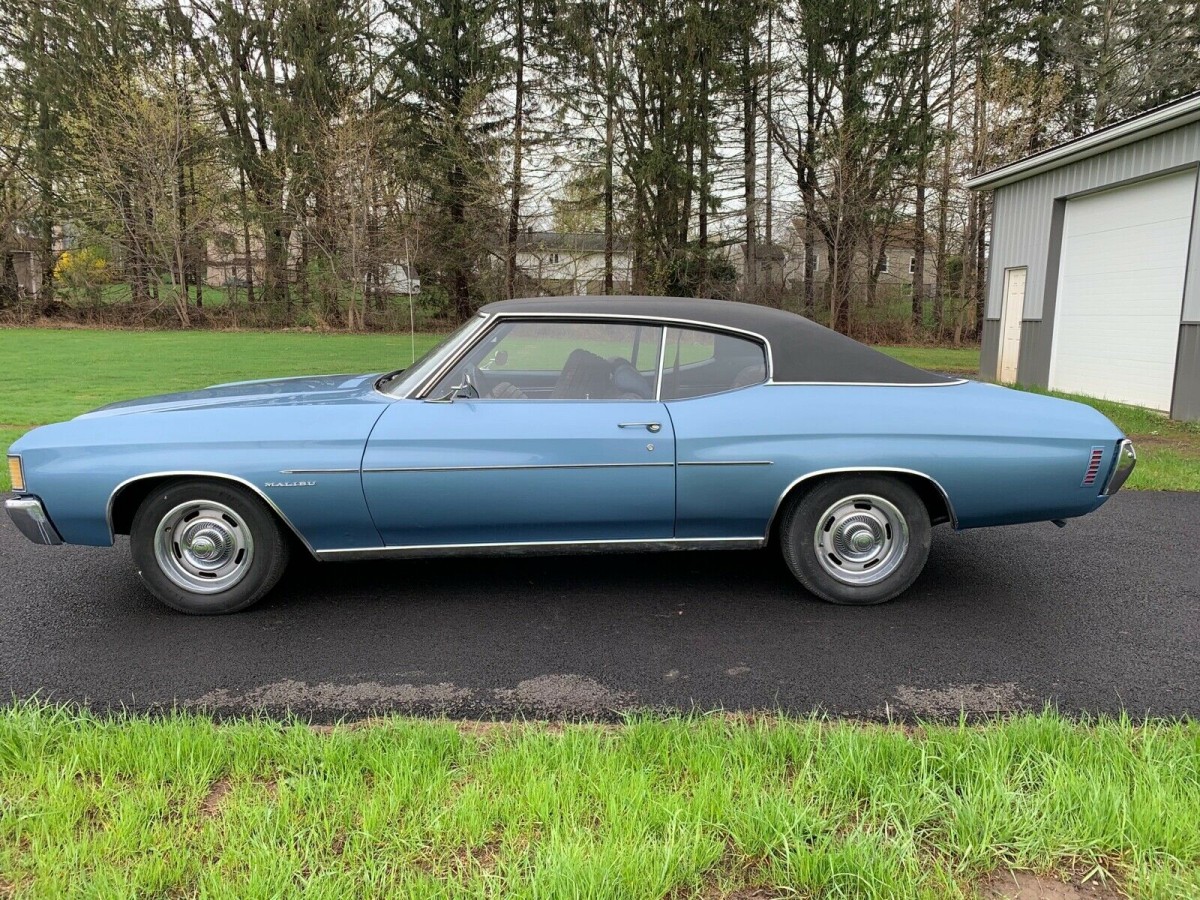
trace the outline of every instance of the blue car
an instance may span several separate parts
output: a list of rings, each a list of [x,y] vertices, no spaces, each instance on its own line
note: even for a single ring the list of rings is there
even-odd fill
[[[1097,510],[1122,485],[1135,465],[1134,447],[1108,419],[1086,405],[920,371],[793,314],[731,302],[692,299],[576,297],[517,300],[489,305],[409,368],[385,374],[319,376],[235,383],[116,404],[28,433],[13,445],[9,462],[15,496],[5,504],[18,529],[38,544],[112,545],[116,535],[129,535],[133,561],[148,589],[171,608],[198,615],[245,609],[274,587],[295,551],[326,561],[455,555],[778,547],[792,573],[808,592],[833,603],[874,605],[909,588],[926,564],[933,525],[972,527],[1067,519]]]

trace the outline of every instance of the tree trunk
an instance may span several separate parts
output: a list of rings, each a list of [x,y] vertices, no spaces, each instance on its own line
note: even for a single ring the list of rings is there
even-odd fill
[[[757,300],[757,229],[755,203],[756,185],[756,146],[755,125],[756,85],[751,66],[751,25],[747,24],[743,47],[743,132],[745,231],[743,291],[744,299],[752,302]]]
[[[697,241],[699,253],[698,289],[701,296],[709,295],[708,229],[709,225],[708,215],[711,198],[711,188],[709,180],[710,132],[710,107],[711,103],[709,95],[710,71],[706,52],[700,58],[700,83],[699,106],[700,133],[698,203],[698,237]],[[705,8],[707,13],[708,7],[706,3]]]
[[[911,326],[915,332],[923,327],[925,293],[926,201],[931,128],[929,98],[932,89],[930,67],[932,48],[932,5],[927,3],[923,5],[923,16],[921,46],[921,80],[918,99],[919,137],[919,152],[916,171],[913,254],[915,259],[911,268],[912,290]]]
[[[805,114],[805,133],[803,139],[803,157],[799,166],[800,178],[799,187],[805,212],[804,241],[805,252],[804,269],[804,314],[810,318],[815,314],[816,234],[815,217],[816,213],[815,174],[813,163],[816,147],[816,125],[817,121],[815,65],[813,61],[815,47],[810,43],[806,49],[805,76],[806,99]]]
[[[606,116],[604,190],[604,294],[610,296],[614,293],[614,189],[616,76],[615,67],[615,42],[611,0],[606,11],[605,48],[605,74]]]
[[[247,304],[252,306],[255,301],[254,282],[254,267],[251,244],[247,184],[245,170],[243,166],[239,164],[239,191],[240,209],[243,228],[243,245],[245,257],[246,273],[245,273],[247,297]]]
[[[938,204],[938,226],[935,262],[936,267],[933,306],[934,325],[937,337],[941,338],[944,332],[944,305],[946,290],[946,261],[948,216],[951,185],[951,164],[957,96],[957,70],[960,23],[960,1],[955,0],[952,15],[952,28],[950,49],[947,111]]]
[[[458,321],[466,321],[472,313],[471,304],[469,274],[466,268],[466,256],[467,250],[465,236],[466,225],[465,202],[463,195],[465,176],[456,164],[447,174],[451,190],[450,215],[454,246],[450,270],[450,300]]]
[[[781,299],[775,266],[773,230],[773,145],[771,129],[773,121],[773,63],[772,50],[774,7],[768,9],[766,45],[766,70],[765,75],[767,131],[765,153],[765,189],[763,211],[765,244],[768,249],[767,289],[768,301],[774,306],[779,306]]]
[[[516,17],[516,28],[514,46],[516,56],[512,180],[508,222],[506,270],[506,295],[510,300],[516,296],[517,259],[517,241],[519,230],[522,178],[523,146],[523,110],[525,99],[525,21],[524,4],[518,1],[514,6]]]

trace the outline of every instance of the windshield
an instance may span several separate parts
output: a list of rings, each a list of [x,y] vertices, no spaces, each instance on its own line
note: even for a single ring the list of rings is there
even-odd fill
[[[423,354],[407,368],[397,373],[379,387],[384,393],[394,396],[405,396],[426,378],[442,361],[447,353],[479,328],[485,320],[482,316],[474,316]]]

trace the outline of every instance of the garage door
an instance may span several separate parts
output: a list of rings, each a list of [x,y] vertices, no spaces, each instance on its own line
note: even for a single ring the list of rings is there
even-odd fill
[[[1065,217],[1049,382],[1054,389],[1121,401],[1167,411],[1171,402],[1196,175],[1194,170],[1066,201]]]

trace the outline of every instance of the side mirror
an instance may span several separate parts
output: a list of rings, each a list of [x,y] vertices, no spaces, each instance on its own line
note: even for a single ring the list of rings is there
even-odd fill
[[[466,392],[473,390],[473,386],[468,382],[465,381],[457,385],[452,386],[447,393],[440,397],[426,397],[424,402],[435,403],[453,403],[457,398],[462,397],[470,398],[471,394]]]

